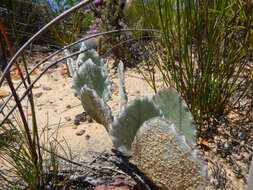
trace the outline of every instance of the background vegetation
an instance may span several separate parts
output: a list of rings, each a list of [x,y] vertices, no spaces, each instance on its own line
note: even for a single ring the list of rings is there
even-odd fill
[[[249,88],[251,80],[247,67],[252,57],[252,21],[253,16],[252,11],[252,2],[248,1],[233,0],[215,1],[190,1],[186,0],[168,1],[159,0],[161,1],[143,1],[139,7],[142,6],[144,15],[141,19],[145,26],[148,22],[150,27],[160,29],[164,32],[164,38],[162,43],[155,43],[157,52],[155,64],[163,74],[163,79],[166,85],[175,87],[183,96],[186,100],[195,119],[201,126],[205,121],[209,123],[215,119],[217,120],[231,109],[235,103],[239,101],[245,94]]]

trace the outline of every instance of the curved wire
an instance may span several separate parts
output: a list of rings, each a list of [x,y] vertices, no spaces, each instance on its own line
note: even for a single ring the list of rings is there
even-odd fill
[[[49,27],[53,25],[63,18],[82,7],[91,3],[94,0],[84,0],[61,14],[47,24],[29,39],[16,53],[11,59],[4,70],[1,77],[0,78],[0,86],[1,86],[4,79],[8,73],[9,70],[14,63],[15,61],[29,45],[31,43],[46,31],[47,31]],[[85,37],[75,42],[70,44],[59,50],[50,55],[40,62],[35,65],[27,74],[26,78],[24,79],[28,79],[29,75],[37,68],[44,63],[54,56],[63,51],[63,50],[73,46],[83,41],[103,35],[114,33],[122,32],[137,31],[142,31],[157,32],[162,34],[162,32],[158,30],[148,29],[124,29],[120,30],[115,30],[97,33],[92,35],[88,37]],[[32,88],[34,84],[38,81],[47,70],[54,65],[72,56],[77,55],[88,50],[87,48],[87,50],[76,52],[68,56],[59,59],[46,67],[42,72],[26,89],[19,101],[22,101],[27,94]],[[17,106],[17,104],[13,106],[13,107],[4,118],[0,123],[1,126],[4,122],[10,115],[15,109]],[[11,99],[12,95],[10,95],[5,103],[1,106],[0,111],[1,112]],[[20,82],[15,89],[17,91],[20,87],[22,84],[22,82]]]
[[[78,9],[82,7],[83,6],[90,4],[93,0],[84,0],[71,8],[67,10],[58,16],[47,24],[35,34],[21,47],[11,59],[8,64],[4,70],[0,79],[0,86],[1,86],[3,81],[6,74],[9,70],[10,68],[14,63],[14,62],[18,57],[28,46],[31,43],[43,33],[51,26],[66,16]]]
[[[90,39],[98,37],[104,35],[108,35],[113,33],[126,32],[144,32],[142,31],[150,32],[154,32],[158,33],[163,34],[162,32],[158,30],[148,29],[123,29],[119,30],[114,30],[103,32],[101,32],[96,34],[90,35],[92,36],[82,38],[64,47],[59,50],[56,51],[45,58],[41,61],[34,65],[30,71],[27,73],[30,74],[37,68],[47,61],[49,60],[56,55],[60,53],[66,49],[71,47],[77,44]],[[1,113],[11,99],[12,97],[12,93],[5,102],[5,103],[1,105],[0,109],[0,113]],[[15,89],[17,91],[20,87],[22,84],[22,82],[20,82]],[[25,76],[24,79],[25,81],[27,78],[27,76]],[[77,54],[71,54],[71,56],[70,57],[75,55]],[[80,51],[79,55],[81,53]],[[9,63],[8,66],[10,63],[9,61]]]
[[[48,71],[48,69],[60,62],[65,60],[66,59],[79,54],[84,52],[88,51],[88,49],[84,49],[86,50],[79,51],[72,54],[59,59],[52,63],[47,66],[34,81],[31,82],[29,86],[27,86],[27,88],[19,99],[19,102],[21,102],[33,87],[36,82]],[[5,121],[17,107],[17,105],[16,103],[0,122],[0,127]]]
[[[65,49],[70,47],[76,44],[89,39],[103,35],[118,32],[138,31],[150,31],[162,33],[158,30],[146,29],[125,29],[123,30],[116,30],[98,33],[88,37],[85,37],[77,41],[70,44],[50,55],[40,62],[35,65],[29,72],[30,75],[37,67],[38,67],[45,62],[51,58],[55,55],[61,52]],[[24,92],[22,96],[19,99],[20,103],[23,100],[28,93],[33,87],[36,82],[46,73],[48,69],[57,64],[60,62],[64,61],[66,59],[85,52],[89,50],[90,49],[86,49],[84,50],[75,52],[67,56],[61,58],[52,63],[45,68],[35,80],[31,82],[31,83]],[[3,120],[0,121],[0,127],[5,121],[12,113],[16,108],[17,106],[17,104],[15,104],[8,113],[4,116]],[[0,111],[1,112],[11,99],[12,95],[10,95],[7,101],[1,106]],[[21,86],[22,82],[21,82],[17,85],[16,90]],[[26,75],[25,80],[27,77]]]

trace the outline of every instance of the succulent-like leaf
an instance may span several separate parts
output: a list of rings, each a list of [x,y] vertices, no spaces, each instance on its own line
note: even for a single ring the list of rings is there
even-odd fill
[[[114,120],[110,126],[109,131],[111,137],[114,145],[115,147],[116,148],[125,153],[130,153],[131,148],[131,144],[135,136],[137,131],[143,122],[153,117],[162,115],[159,109],[156,105],[155,105],[153,101],[147,98],[136,98],[135,100],[131,102],[125,107],[121,110],[117,117],[114,118]]]
[[[246,183],[248,183],[247,186],[248,184],[247,190],[253,190],[253,159],[252,159],[249,172],[248,182]]]
[[[89,59],[84,59],[85,55],[87,52],[82,52],[84,53],[80,53],[78,56],[77,60],[76,61],[77,67],[80,67],[84,62],[88,60]],[[79,51],[83,51],[83,50],[87,49],[87,48],[84,42],[83,43],[82,41],[81,46]]]
[[[138,131],[132,144],[133,161],[135,162],[140,170],[158,185],[162,187],[162,189],[174,190],[189,189],[201,190],[205,188],[206,174],[206,166],[197,156],[196,152],[188,145],[185,136],[178,133],[174,124],[168,120],[157,117],[144,122]]]
[[[109,125],[112,121],[112,116],[110,107],[97,95],[96,91],[87,87],[87,85],[83,85],[85,86],[81,89],[81,101],[84,109],[96,122],[101,124],[105,126],[107,130]]]
[[[122,107],[125,106],[127,103],[128,99],[126,93],[125,82],[124,69],[124,65],[122,61],[120,61],[118,65],[118,70],[119,86],[119,91],[120,105],[120,109],[124,108]]]
[[[80,91],[83,86],[86,85],[90,88],[95,90],[99,97],[103,99],[105,102],[109,100],[110,96],[111,83],[108,78],[108,76],[104,74],[104,73],[100,67],[93,63],[91,59],[88,59],[86,62],[79,67],[78,71],[74,73],[73,82],[73,89],[75,90],[75,94],[79,97],[80,97]]]
[[[79,55],[78,64],[80,66],[84,63],[89,59],[90,59],[94,62],[93,63],[102,68],[102,69],[105,74],[109,74],[109,69],[107,65],[104,61],[95,50],[89,50],[82,54],[82,56]]]
[[[72,59],[74,58],[69,57],[71,58],[67,58],[67,64],[68,70],[70,74],[71,78],[72,77],[77,69],[77,66],[74,60]],[[69,50],[65,49],[64,51],[66,56],[69,56],[70,54]]]
[[[102,60],[97,52],[93,50],[88,50],[90,51],[87,51],[82,59],[83,62],[84,60],[84,62],[89,59],[93,59],[92,60],[95,64],[99,66],[103,66],[104,64],[103,60]]]
[[[165,88],[159,91],[158,93],[154,95],[153,99],[154,101],[159,107],[162,111],[164,115],[164,117],[174,123],[177,128],[186,136],[188,141],[193,145],[197,144],[196,143],[196,129],[194,124],[194,120],[184,100],[183,99],[175,89],[170,87],[171,88]]]

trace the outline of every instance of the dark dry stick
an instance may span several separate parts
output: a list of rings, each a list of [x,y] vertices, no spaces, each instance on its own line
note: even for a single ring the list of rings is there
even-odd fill
[[[123,175],[127,175],[127,174],[121,171],[108,167],[92,166],[90,166],[86,164],[82,164],[69,159],[63,156],[56,153],[53,153],[56,156],[61,159],[67,162],[81,167],[85,167],[93,170],[99,170],[101,172],[106,173],[108,172],[104,172],[101,170],[105,169],[103,170],[110,170],[114,172],[116,172]],[[40,148],[49,153],[52,153],[51,151],[46,148],[42,146],[40,146]]]

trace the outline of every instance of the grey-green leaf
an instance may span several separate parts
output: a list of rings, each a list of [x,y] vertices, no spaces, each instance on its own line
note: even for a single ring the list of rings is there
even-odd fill
[[[92,60],[95,64],[99,66],[103,66],[104,64],[103,60],[101,59],[97,52],[93,50],[88,50],[90,51],[85,52],[84,57],[83,56],[82,61],[84,61],[84,62],[89,59],[93,59]]]
[[[144,122],[138,131],[132,145],[132,153],[133,159],[139,169],[155,183],[161,186],[165,189],[181,190],[182,189],[192,189],[201,190],[205,189],[206,177],[206,164],[200,159],[198,157],[195,150],[187,144],[186,137],[178,133],[174,124],[168,120],[156,117]]]
[[[80,67],[84,62],[88,60],[89,59],[83,59],[85,58],[85,54],[87,53],[87,51],[79,54],[76,61],[77,67]],[[81,46],[79,51],[82,51],[87,49],[87,48],[84,42],[83,43],[82,41]]]
[[[109,132],[115,147],[116,148],[125,153],[130,153],[131,148],[131,144],[135,136],[137,131],[143,122],[153,117],[162,115],[159,109],[154,103],[153,101],[147,98],[136,98],[135,100],[131,102],[125,107],[121,110],[117,117],[115,117],[113,123],[110,125]]]
[[[185,135],[187,139],[192,145],[196,145],[196,128],[194,124],[194,120],[184,100],[183,99],[175,89],[170,87],[171,88],[165,88],[159,91],[153,98],[154,101],[162,111],[164,115],[164,117],[174,123],[179,130],[180,131]]]
[[[108,76],[104,73],[100,67],[93,63],[91,59],[88,59],[85,63],[80,66],[77,72],[74,73],[73,82],[73,89],[75,90],[75,94],[79,97],[80,97],[80,91],[83,86],[86,85],[90,88],[95,90],[99,97],[103,99],[105,102],[109,100],[110,96],[111,87],[111,83],[108,78]]]
[[[77,67],[76,62],[72,59],[74,58],[69,57],[68,59],[67,57],[67,64],[68,70],[70,74],[71,78],[73,76],[77,69]],[[64,51],[66,56],[70,56],[70,54],[69,50],[65,49]]]
[[[104,125],[107,130],[109,125],[112,121],[112,115],[110,107],[98,96],[95,90],[89,88],[85,85],[81,90],[81,101],[84,109],[96,122],[101,124]]]
[[[88,60],[91,59],[93,63],[102,68],[103,72],[106,74],[110,73],[109,72],[109,69],[107,65],[104,61],[95,50],[89,50],[82,54],[82,56],[77,57],[79,58],[78,61],[78,65],[80,66]]]
[[[127,104],[128,98],[126,92],[125,83],[124,68],[124,64],[121,60],[118,65],[118,70],[119,86],[119,93],[120,109],[121,109]]]

